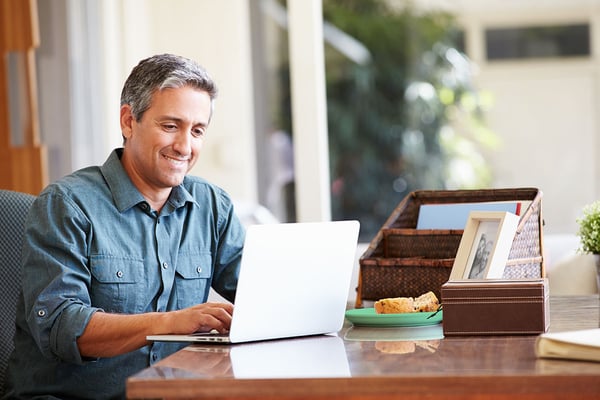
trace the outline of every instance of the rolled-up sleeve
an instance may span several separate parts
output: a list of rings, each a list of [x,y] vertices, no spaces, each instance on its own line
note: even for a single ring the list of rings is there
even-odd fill
[[[88,242],[90,234],[90,225],[86,218],[68,198],[60,194],[50,191],[41,195],[32,206],[28,219],[22,262],[23,294],[27,325],[37,345],[44,356],[72,363],[83,363],[77,344],[77,339],[83,332],[92,315],[99,309],[91,307],[89,289],[91,276],[87,266]]]

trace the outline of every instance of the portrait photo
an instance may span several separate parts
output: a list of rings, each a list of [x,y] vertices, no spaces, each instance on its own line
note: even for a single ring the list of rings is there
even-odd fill
[[[479,279],[498,279],[502,278],[519,220],[519,216],[509,212],[487,211],[474,211],[470,213],[462,236],[450,276],[450,280]]]

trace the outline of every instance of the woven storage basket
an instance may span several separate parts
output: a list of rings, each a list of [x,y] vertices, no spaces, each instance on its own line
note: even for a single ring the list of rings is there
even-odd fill
[[[362,307],[363,300],[376,300],[388,297],[415,297],[431,290],[441,299],[440,288],[448,280],[464,230],[416,230],[420,205],[425,204],[438,204],[491,202],[498,201],[530,201],[528,208],[521,211],[521,216],[509,255],[503,278],[510,279],[545,277],[543,254],[543,245],[542,192],[535,188],[516,188],[511,189],[415,191],[406,196],[393,211],[359,260],[360,267],[356,301],[356,307]]]

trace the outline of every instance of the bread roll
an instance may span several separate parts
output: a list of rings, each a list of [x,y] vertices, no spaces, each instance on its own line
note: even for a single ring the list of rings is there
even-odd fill
[[[377,313],[380,314],[405,313],[410,313],[415,312],[414,299],[411,297],[400,297],[396,298],[388,298],[379,300],[374,303],[374,307]]]
[[[430,291],[424,294],[423,294],[416,298],[410,297],[401,297],[380,299],[374,303],[374,306],[376,313],[381,314],[407,313],[422,312],[435,312],[439,307],[439,301],[433,292]]]
[[[433,292],[430,291],[414,299],[415,307],[416,312],[432,312],[436,311],[439,307],[439,302],[436,296]]]

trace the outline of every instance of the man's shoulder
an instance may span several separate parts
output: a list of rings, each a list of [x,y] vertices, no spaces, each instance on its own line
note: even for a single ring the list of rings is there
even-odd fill
[[[91,166],[76,171],[61,178],[48,185],[42,192],[40,196],[47,195],[59,195],[71,197],[74,196],[76,197],[81,194],[97,196],[99,192],[102,192],[105,185],[99,166]]]
[[[196,176],[189,175],[184,178],[183,185],[184,188],[193,195],[202,194],[213,193],[226,194],[225,190],[224,190],[219,186],[206,180],[206,179]]]
[[[233,202],[230,196],[223,188],[200,177],[194,176],[186,176],[183,182],[182,186],[191,196],[198,205],[204,205],[213,204],[221,211],[229,209],[232,205]]]

